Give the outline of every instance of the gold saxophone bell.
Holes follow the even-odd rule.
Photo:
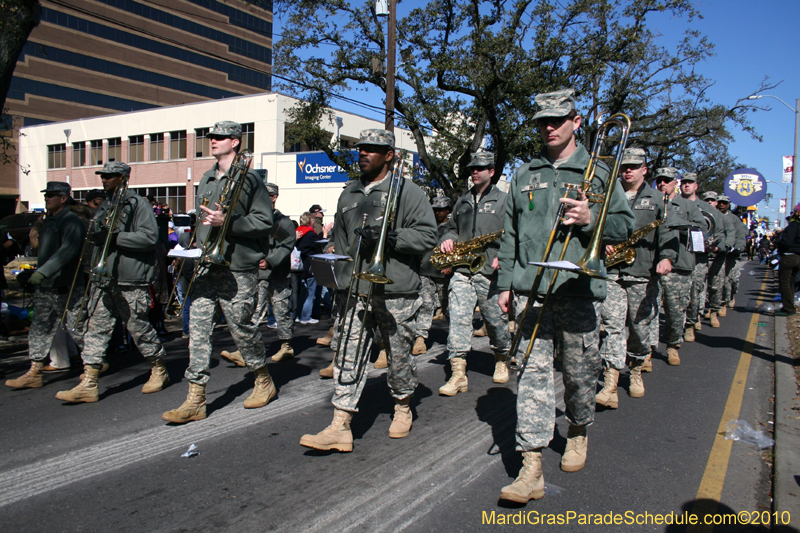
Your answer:
[[[485,253],[485,249],[488,244],[496,240],[502,236],[505,230],[499,230],[499,231],[479,236],[467,241],[454,243],[453,251],[449,254],[442,252],[440,246],[435,247],[430,260],[431,264],[438,270],[442,270],[446,268],[455,268],[463,266],[467,267],[471,273],[479,272],[484,267],[486,258]]]

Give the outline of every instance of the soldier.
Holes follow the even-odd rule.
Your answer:
[[[720,311],[720,316],[726,316],[727,311],[725,307],[733,308],[735,304],[735,296],[738,291],[738,287],[740,271],[738,264],[739,259],[746,246],[747,228],[740,218],[730,211],[730,198],[724,195],[720,195],[718,199],[718,203],[717,207],[728,225],[727,227],[733,229],[734,239],[733,246],[727,253],[725,265],[725,277],[723,278],[724,286],[722,304]]]
[[[725,267],[727,252],[735,243],[735,230],[730,226],[730,221],[717,210],[718,193],[709,191],[703,194],[703,200],[718,212],[717,223],[722,222],[717,226],[722,229],[720,235],[721,239],[717,244],[717,250],[710,258],[707,287],[708,318],[712,327],[718,329],[721,325],[718,318],[723,308],[722,302],[724,287]]]
[[[6,381],[6,386],[14,388],[38,388],[43,386],[42,371],[61,322],[62,314],[67,304],[67,298],[74,278],[76,282],[66,319],[69,326],[74,323],[84,291],[83,275],[75,277],[86,232],[84,225],[79,216],[69,208],[71,188],[68,183],[52,181],[47,183],[47,188],[41,192],[45,193],[46,215],[40,232],[38,251],[38,267],[28,281],[36,288],[33,299],[34,315],[28,336],[30,369],[19,378]],[[79,327],[72,336],[80,350],[83,346],[83,329]]]
[[[129,188],[119,202],[120,213],[116,227],[107,227],[109,211],[114,208],[109,199],[102,204],[91,223],[88,238],[95,246],[94,265],[99,264],[111,231],[110,245],[105,263],[108,275],[92,274],[90,299],[87,305],[89,318],[82,356],[85,368],[80,383],[71,390],[59,392],[55,398],[72,403],[98,401],[98,377],[105,362],[105,353],[118,317],[124,322],[139,351],[152,365],[151,376],[141,391],[146,394],[161,391],[170,380],[163,362],[165,351],[147,316],[153,302],[148,288],[155,275],[155,248],[158,237],[158,229],[151,205]],[[100,174],[103,186],[109,198],[130,179],[130,166],[121,162],[108,162],[95,174]]]
[[[647,169],[645,151],[640,148],[627,148],[624,153],[620,169],[620,184],[625,192],[629,205],[636,217],[635,229],[653,228],[630,248],[635,252],[635,261],[629,266],[624,261],[608,268],[607,296],[602,307],[602,320],[605,336],[601,342],[600,352],[604,365],[604,387],[597,395],[596,400],[598,404],[614,409],[618,408],[618,395],[617,388],[620,372],[626,364],[626,355],[630,371],[629,396],[639,398],[646,394],[641,374],[643,365],[650,352],[650,323],[655,319],[658,309],[658,279],[678,258],[678,234],[663,225],[656,226],[657,222],[663,220],[666,207],[663,196],[646,182]],[[606,246],[606,259],[613,253],[613,245]]]
[[[709,204],[697,198],[696,193],[698,186],[696,173],[685,173],[682,177],[680,187],[682,197],[689,201],[694,202],[705,217],[714,220],[714,232],[706,239],[704,252],[695,253],[695,268],[692,273],[692,283],[690,293],[690,299],[686,313],[686,327],[683,339],[687,342],[695,342],[695,331],[699,331],[702,326],[700,319],[700,314],[705,304],[705,294],[709,269],[709,260],[713,261],[714,256],[719,250],[718,244],[724,240],[724,224],[719,212]]]
[[[353,451],[353,440],[350,423],[367,380],[366,372],[357,372],[358,361],[365,365],[377,328],[385,344],[388,364],[387,380],[391,394],[395,399],[394,419],[389,429],[389,438],[403,438],[409,434],[412,423],[410,401],[417,384],[416,363],[411,351],[415,330],[415,319],[421,303],[419,296],[421,284],[418,272],[420,257],[436,245],[436,228],[432,210],[424,192],[412,181],[399,177],[402,181],[392,229],[385,236],[385,275],[394,282],[390,284],[375,284],[371,303],[353,295],[350,301],[355,309],[343,309],[341,319],[347,321],[346,336],[340,339],[344,370],[337,365],[334,370],[334,414],[332,424],[316,435],[304,435],[299,442],[303,446],[320,450]],[[395,156],[393,133],[378,128],[361,131],[358,147],[361,177],[348,183],[339,197],[335,220],[335,249],[339,251],[351,250],[355,240],[361,235],[360,264],[347,263],[346,279],[351,279],[351,273],[363,271],[372,259],[374,248],[381,239],[381,224],[392,180],[386,179]],[[364,325],[365,337],[360,339],[361,321],[368,304],[371,308],[369,319]],[[366,281],[358,280],[356,294],[365,294],[368,289]],[[365,214],[368,225],[360,229]]]
[[[518,380],[516,447],[523,454],[523,466],[516,480],[500,492],[500,499],[523,503],[544,497],[544,485],[540,452],[553,438],[556,410],[553,369],[556,341],[559,346],[565,389],[566,417],[569,422],[566,451],[561,461],[562,470],[572,472],[582,469],[585,465],[587,449],[586,427],[594,421],[595,387],[602,366],[599,350],[600,309],[606,294],[606,282],[577,274],[561,273],[556,280],[548,307],[531,306],[524,323],[516,322],[521,331],[519,350],[515,355],[519,363],[530,339],[538,313],[543,313],[540,329],[526,368]],[[582,188],[577,192],[578,198],[562,198],[565,183],[580,184],[590,158],[586,149],[575,141],[575,132],[581,125],[581,117],[576,110],[573,89],[566,89],[536,96],[537,112],[534,116],[545,146],[537,156],[517,170],[508,195],[503,237],[499,253],[498,304],[504,312],[508,312],[513,289],[515,299],[514,306],[519,314],[524,310],[538,270],[527,262],[541,260],[550,234],[542,229],[552,227],[559,205],[565,204],[565,212],[555,238],[555,253],[559,253],[567,234],[574,233],[564,259],[575,262],[585,253],[585,246],[594,231],[601,206],[598,202],[590,205]],[[636,220],[622,191],[617,187],[609,201],[604,237],[607,245],[622,242],[630,237]],[[606,191],[609,174],[606,166],[600,164],[592,180],[590,193]],[[543,298],[554,271],[547,270],[535,298]]]
[[[456,266],[449,284],[448,298],[450,318],[448,341],[449,358],[452,374],[446,384],[439,388],[439,395],[452,396],[468,390],[468,379],[466,375],[466,356],[471,348],[472,324],[475,306],[477,301],[488,334],[495,359],[494,383],[506,383],[509,379],[506,357],[511,346],[507,312],[501,312],[497,304],[498,293],[497,278],[499,240],[488,244],[485,250],[485,264],[479,272],[471,273],[467,265]],[[495,175],[494,156],[491,152],[475,152],[466,168],[471,172],[473,187],[456,201],[451,219],[440,242],[440,250],[446,254],[453,253],[456,241],[463,242],[503,229],[507,194],[492,184]]]
[[[697,206],[676,194],[679,176],[678,170],[672,167],[663,167],[655,170],[657,189],[669,197],[667,226],[672,227],[679,227],[679,249],[677,259],[660,277],[665,315],[665,341],[667,348],[668,364],[675,366],[680,365],[679,349],[682,341],[686,316],[686,309],[689,303],[692,280],[692,272],[695,266],[694,254],[689,248],[690,228],[706,230],[706,222]]]
[[[162,419],[178,424],[206,418],[205,388],[208,381],[212,346],[210,341],[214,326],[214,315],[218,304],[224,314],[231,334],[248,368],[255,373],[255,388],[243,404],[246,409],[264,407],[277,393],[268,370],[266,351],[260,331],[252,322],[258,288],[258,264],[264,257],[260,241],[269,236],[272,225],[272,207],[266,187],[258,174],[251,170],[244,176],[238,176],[238,180],[244,180],[239,200],[234,210],[232,222],[224,239],[223,253],[228,266],[213,264],[201,265],[191,293],[189,363],[185,376],[189,382],[189,392],[185,401],[181,406],[162,415]],[[227,209],[219,204],[221,193],[232,177],[228,173],[241,145],[242,132],[240,123],[223,121],[215,124],[209,134],[211,152],[217,162],[201,179],[197,192],[198,212],[204,215],[203,223],[197,225],[196,238],[198,248],[203,248],[208,240],[218,238],[217,232],[227,216]],[[202,200],[208,200],[208,207],[202,204]]]
[[[447,268],[440,271],[442,277],[433,279],[436,285],[437,299],[439,304],[439,308],[434,315],[432,320],[445,319],[449,321],[448,293],[449,289],[449,282],[452,277],[452,269]],[[437,224],[437,229],[440,239],[444,232],[452,211],[450,198],[441,196],[435,198],[432,203],[434,214]]]
[[[281,342],[281,348],[271,359],[276,362],[292,358],[295,354],[291,344],[293,337],[293,320],[290,307],[291,289],[289,280],[290,268],[290,257],[296,241],[294,226],[290,218],[281,213],[275,206],[279,195],[279,187],[271,182],[266,184],[273,210],[273,226],[268,238],[264,239],[261,244],[266,256],[258,262],[259,270],[258,304],[253,316],[253,324],[258,327],[271,306],[277,323],[278,337]],[[220,356],[240,367],[247,366],[239,351],[232,352],[222,351]]]

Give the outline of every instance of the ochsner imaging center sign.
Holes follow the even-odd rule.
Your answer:
[[[334,162],[331,161],[325,153],[309,153],[296,156],[296,184],[316,183],[347,182],[349,177],[345,170]],[[357,155],[355,151],[351,151],[355,160],[357,160]]]

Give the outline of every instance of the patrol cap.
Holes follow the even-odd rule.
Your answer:
[[[96,171],[95,174],[118,174],[126,176],[130,176],[130,167],[126,164],[117,160],[112,162],[106,162],[101,170]]]
[[[431,204],[433,209],[451,209],[451,201],[449,197],[443,196],[438,196],[433,199]]]
[[[208,135],[214,135],[233,138],[242,140],[242,129],[241,124],[231,121],[221,121],[214,124],[213,128],[209,131]]]
[[[725,202],[730,203],[730,198],[726,195],[719,195],[717,199],[719,203],[720,202]]]
[[[69,196],[71,193],[71,187],[69,183],[63,182],[51,181],[47,183],[47,188],[41,191],[43,193],[56,192],[63,196]]]
[[[279,195],[279,188],[277,184],[267,182],[266,185],[268,192],[271,196],[275,196]]]
[[[623,153],[623,157],[621,161],[621,165],[640,165],[646,163],[646,152],[641,148],[626,148]]]
[[[673,167],[661,167],[656,170],[655,174],[655,178],[664,177],[671,178],[676,180],[680,178],[680,175],[677,169]]]
[[[100,189],[93,189],[87,193],[86,198],[87,203],[98,197],[103,199],[107,199],[107,195],[104,190]]]
[[[484,151],[480,151],[471,154],[471,158],[469,164],[468,162],[467,168],[474,167],[487,167],[494,168],[494,154],[490,152]]]
[[[360,132],[360,138],[356,145],[356,146],[365,145],[386,146],[394,150],[395,138],[394,133],[383,129],[365,129]]]
[[[535,103],[537,111],[532,120],[550,117],[563,117],[568,115],[576,110],[574,95],[574,89],[569,88],[547,93],[536,94]]]
[[[714,201],[718,200],[718,193],[714,191],[707,191],[702,196],[704,200],[714,200]]]
[[[695,173],[691,173],[687,172],[682,175],[681,180],[683,182],[692,182],[696,183],[697,181],[697,174]]]

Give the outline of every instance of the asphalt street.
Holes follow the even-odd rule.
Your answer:
[[[627,397],[627,375],[621,378],[620,409],[599,411],[590,430],[587,468],[577,473],[563,473],[558,467],[566,436],[560,375],[556,377],[559,414],[554,440],[543,456],[546,498],[513,509],[498,504],[499,489],[514,480],[522,461],[514,449],[515,383],[492,384],[493,361],[486,338],[475,338],[468,362],[469,392],[451,398],[437,396],[446,376],[446,329],[442,321],[434,322],[428,354],[417,357],[420,385],[412,403],[415,419],[409,438],[388,439],[393,403],[385,384],[385,371],[372,371],[353,425],[355,451],[348,455],[307,450],[297,443],[304,433],[317,433],[330,423],[332,380],[321,380],[316,371],[328,364],[333,352],[313,342],[327,330],[327,323],[296,327],[296,359],[269,365],[280,394],[265,409],[245,410],[241,405],[252,389],[253,374],[215,358],[208,387],[208,419],[177,427],[162,422],[160,414],[181,404],[189,388],[183,374],[188,362],[187,341],[178,337],[166,343],[167,365],[173,381],[162,393],[141,395],[150,368],[137,353],[110,356],[111,370],[100,378],[101,402],[69,406],[53,398],[56,392],[76,385],[77,374],[46,378],[45,388],[19,391],[0,389],[0,515],[4,531],[480,531],[490,522],[524,514],[529,523],[515,528],[542,529],[529,521],[548,513],[605,515],[611,513],[678,515],[709,508],[701,496],[719,490],[719,503],[710,512],[726,513],[771,511],[771,453],[741,442],[719,441],[725,414],[735,413],[756,429],[770,431],[773,417],[772,319],[752,314],[769,273],[754,262],[743,266],[737,305],[715,330],[706,321],[695,342],[683,344],[680,367],[668,367],[663,343],[656,356],[653,373],[645,375],[646,397],[637,400]],[[569,524],[544,526],[555,531],[685,531],[684,525],[580,525],[574,518]],[[1,360],[7,377],[17,377],[28,366],[22,353]],[[218,327],[213,339],[215,353],[234,347],[225,327]],[[265,340],[273,353],[280,347],[274,330],[263,327]],[[719,526],[713,531],[768,531],[757,527]],[[730,411],[737,383],[742,392],[739,410]],[[197,445],[198,456],[181,458],[191,443]],[[742,351],[747,347],[749,365],[742,371]],[[753,332],[753,344],[745,342],[749,330]]]

